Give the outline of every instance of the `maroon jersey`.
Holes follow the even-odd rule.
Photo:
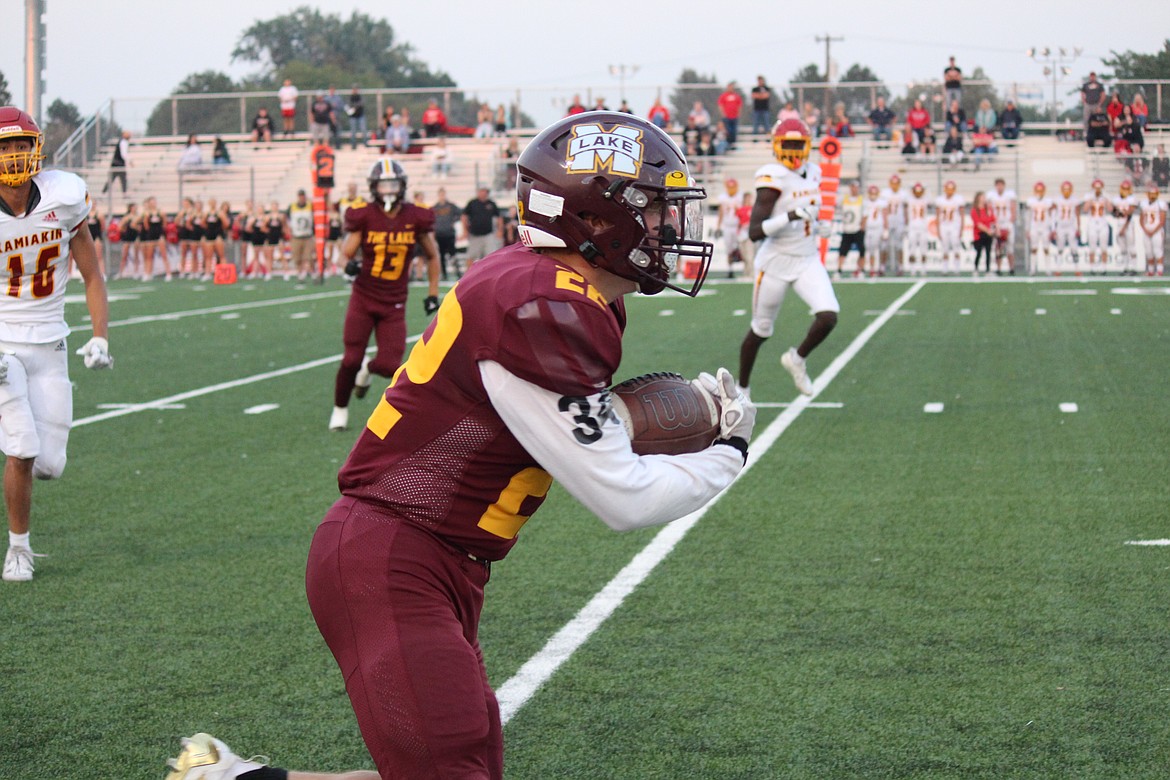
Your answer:
[[[339,474],[341,493],[376,503],[396,515],[419,524],[459,548],[492,561],[503,558],[514,543],[517,532],[544,499],[553,480],[514,438],[490,403],[477,366],[480,361],[493,360],[522,379],[564,396],[587,396],[608,388],[620,360],[625,314],[621,301],[610,304],[574,270],[520,245],[512,245],[473,265],[467,275],[446,295],[439,312],[392,381]]]
[[[345,214],[345,232],[360,232],[362,238],[361,251],[362,260],[360,273],[354,282],[355,289],[376,300],[389,303],[401,303],[407,299],[409,280],[408,268],[420,234],[433,232],[435,219],[432,210],[405,203],[401,204],[397,215],[390,217],[376,202],[360,207],[350,207]]]

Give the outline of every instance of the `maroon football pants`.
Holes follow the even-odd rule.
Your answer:
[[[347,407],[371,334],[375,337],[378,352],[369,364],[370,373],[389,378],[401,364],[405,349],[406,330],[405,311],[405,302],[388,303],[371,299],[356,289],[351,294],[346,313],[343,332],[344,352],[335,382],[334,406]]]
[[[340,667],[363,738],[382,778],[494,780],[503,777],[503,743],[498,702],[488,683],[477,636],[484,587],[490,574],[487,566],[450,547],[413,523],[380,513],[364,502],[344,497],[334,504],[316,531],[309,554],[306,581],[309,604],[319,628]]]

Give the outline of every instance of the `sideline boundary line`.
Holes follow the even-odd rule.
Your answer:
[[[564,626],[510,678],[496,690],[502,724],[506,725],[511,719],[553,675],[589,638],[666,557],[689,531],[726,492],[724,491],[698,510],[668,524]],[[789,426],[820,394],[880,329],[927,283],[921,279],[891,304],[850,343],[815,380],[813,396],[800,396],[751,442],[751,456],[732,484],[739,481],[772,446]]]
[[[153,315],[145,315],[109,322],[108,327],[113,327],[171,321],[175,321],[189,317],[282,305],[346,296],[350,295],[350,288],[343,290],[311,293],[289,297],[246,302]],[[92,330],[92,323],[87,322],[70,327],[72,332]]]

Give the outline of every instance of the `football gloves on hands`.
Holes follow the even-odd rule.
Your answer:
[[[439,307],[439,300],[437,296],[430,295],[423,299],[423,303],[425,314],[429,316],[435,313]]]
[[[360,261],[356,257],[349,260],[345,266],[344,273],[347,279],[352,282],[359,275],[361,267]]]
[[[787,214],[789,222],[794,222],[798,220],[813,221],[815,216],[809,207],[798,207],[788,212]]]
[[[718,406],[720,410],[720,438],[725,439],[740,437],[746,442],[751,439],[757,412],[756,408],[743,392],[739,390],[732,374],[725,368],[720,368],[714,376],[705,372],[700,374],[694,383],[701,390],[718,399]]]
[[[87,368],[92,369],[112,368],[113,360],[109,353],[108,342],[106,338],[94,336],[75,353],[84,356],[84,363]]]

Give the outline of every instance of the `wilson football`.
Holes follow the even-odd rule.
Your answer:
[[[720,433],[718,401],[697,388],[678,373],[655,372],[627,380],[613,387],[611,394],[613,408],[630,437],[634,452],[640,455],[653,454],[680,454],[700,451],[710,446]]]

